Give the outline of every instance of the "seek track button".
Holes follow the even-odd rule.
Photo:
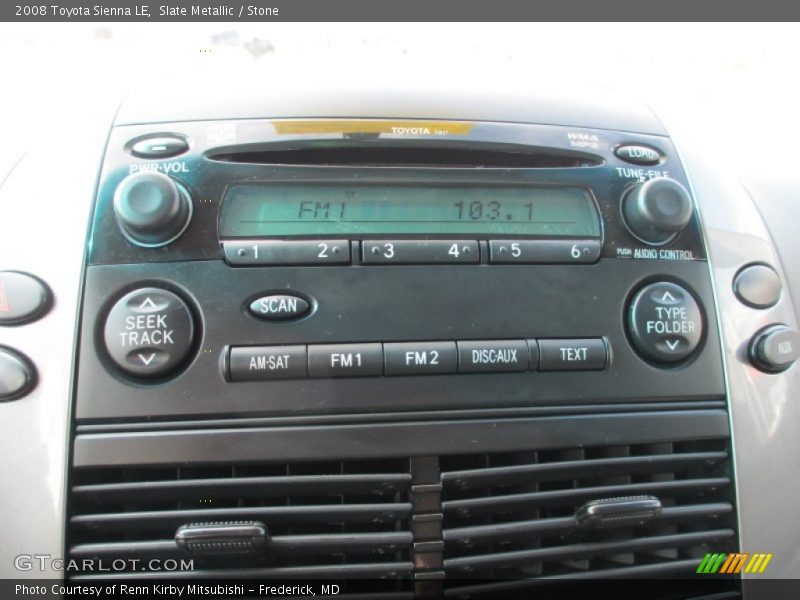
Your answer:
[[[190,351],[194,336],[194,326],[192,316],[186,303],[174,293],[160,288],[141,288],[125,295],[113,306],[106,319],[104,338],[107,351],[113,362],[127,374],[142,377],[156,377],[166,375],[178,368]]]

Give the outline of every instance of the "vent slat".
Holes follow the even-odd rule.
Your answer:
[[[641,537],[616,541],[574,544],[544,548],[537,548],[489,554],[485,554],[445,559],[444,568],[446,573],[462,573],[477,569],[483,569],[491,567],[504,567],[532,562],[562,561],[583,559],[627,553],[640,552],[665,548],[676,548],[724,540],[732,537],[736,534],[732,528],[715,530],[649,537]]]
[[[444,531],[444,541],[457,541],[480,542],[503,541],[519,537],[536,537],[566,532],[578,529],[577,520],[573,517],[549,518],[501,523],[459,528],[449,528]],[[664,523],[714,517],[730,513],[732,509],[731,503],[714,503],[664,508],[657,522]]]
[[[606,497],[621,495],[665,493],[671,495],[677,495],[711,491],[730,485],[730,479],[726,477],[714,478],[692,479],[618,485],[598,486],[516,494],[488,496],[447,501],[443,501],[443,512],[458,511],[472,515],[500,509],[511,510],[523,507],[542,507],[575,504]]]
[[[455,586],[446,590],[444,596],[448,598],[484,596],[497,594],[508,591],[551,583],[554,580],[563,581],[605,578],[628,578],[632,579],[668,577],[674,575],[683,575],[694,572],[699,562],[695,559],[684,559],[661,563],[620,567],[531,578],[470,585]]]
[[[380,474],[361,474],[290,476],[192,479],[77,485],[72,488],[72,492],[80,497],[104,501],[122,500],[127,501],[146,501],[156,498],[160,501],[188,499],[200,497],[229,498],[255,498],[284,496],[290,494],[294,496],[336,494],[345,490],[352,494],[370,494],[383,495],[405,490],[410,486],[411,476],[407,473],[384,473]]]
[[[185,571],[161,571],[122,573],[114,574],[74,575],[69,579],[76,582],[88,582],[102,580],[112,580],[116,578],[133,579],[274,579],[296,580],[301,579],[383,578],[408,578],[413,572],[413,562],[398,562],[335,564],[326,564],[291,567],[216,569]]]
[[[711,452],[691,452],[676,454],[637,456],[516,465],[442,472],[442,482],[462,489],[499,484],[528,483],[596,476],[599,472],[606,476],[622,474],[631,475],[635,474],[665,472],[677,472],[703,465],[712,465],[727,459],[728,453],[720,450]]]
[[[223,521],[249,519],[263,520],[268,523],[284,523],[290,521],[325,523],[331,522],[362,523],[389,523],[408,516],[411,511],[411,503],[388,503],[384,504],[340,504],[304,506],[232,507],[233,508],[150,511],[111,513],[98,513],[73,516],[69,521],[73,526],[102,528],[106,530],[140,530],[144,527],[154,528],[177,527],[183,524],[201,521]]]
[[[379,532],[381,533],[304,535],[296,536],[277,536],[269,540],[267,551],[271,554],[288,554],[313,551],[350,552],[361,550],[391,550],[410,545],[414,540],[410,532]],[[179,547],[174,540],[154,540],[83,544],[70,547],[70,555],[77,558],[92,557],[117,557],[162,555],[192,557]]]

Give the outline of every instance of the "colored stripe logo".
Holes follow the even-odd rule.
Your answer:
[[[697,568],[696,573],[701,574],[717,574],[763,573],[766,569],[773,556],[772,553],[707,553]]]

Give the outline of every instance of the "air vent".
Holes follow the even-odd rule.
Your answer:
[[[95,469],[80,469],[73,472],[72,501],[69,534],[69,557],[76,559],[101,559],[106,566],[116,559],[139,559],[142,563],[129,565],[131,572],[153,576],[282,578],[296,579],[320,577],[355,578],[408,578],[413,568],[410,558],[412,535],[409,527],[411,478],[408,460],[384,460],[194,467]],[[166,559],[192,559],[193,571],[148,572],[151,559],[159,569]],[[72,574],[73,578],[99,577],[86,571]],[[115,569],[115,576],[126,574]]]
[[[444,554],[443,566],[447,578],[536,580],[604,577],[666,577],[691,575],[707,551],[736,549],[736,539],[727,440],[629,445],[447,457],[441,459]],[[626,504],[637,508],[614,523],[613,518],[596,527],[579,517],[589,508],[610,507],[624,511]],[[458,580],[448,585],[458,587]]]

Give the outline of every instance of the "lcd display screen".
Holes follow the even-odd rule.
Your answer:
[[[228,187],[220,215],[220,237],[363,236],[392,234],[425,236],[456,235],[601,237],[599,215],[589,192],[582,187],[389,185],[291,184],[244,184]]]

